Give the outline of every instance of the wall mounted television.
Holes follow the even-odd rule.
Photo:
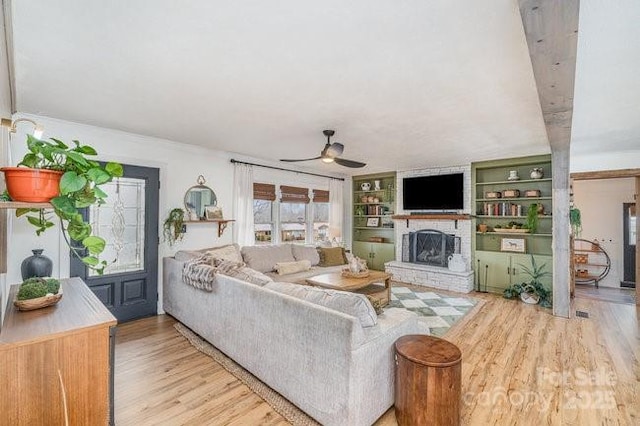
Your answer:
[[[427,211],[432,210],[440,211],[447,210],[460,210],[464,208],[464,184],[463,173],[452,174],[412,177],[403,178],[403,210],[423,210]]]

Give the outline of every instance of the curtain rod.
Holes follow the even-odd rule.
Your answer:
[[[339,178],[326,175],[319,174],[308,172],[293,170],[272,166],[263,165],[252,163],[231,159],[230,162],[232,163],[243,164],[260,167],[278,170],[295,173],[297,173],[321,177],[338,180],[345,181],[345,178]]]

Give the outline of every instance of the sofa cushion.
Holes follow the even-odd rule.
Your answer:
[[[244,262],[241,254],[239,244],[230,244],[210,249],[204,252],[214,258],[226,260],[240,263]]]
[[[236,262],[219,259],[214,259],[214,268],[217,273],[233,277],[257,285],[262,286],[273,281],[271,278],[260,272],[248,267],[242,262]]]
[[[320,261],[318,265],[324,267],[342,265],[347,264],[347,261],[344,248],[340,247],[323,248],[321,247],[317,249],[319,254]]]
[[[377,321],[377,316],[375,311],[370,302],[365,295],[361,294],[301,285],[283,282],[272,282],[266,284],[264,287],[280,293],[285,294],[350,315],[358,318],[362,327],[371,327],[376,325]]]
[[[278,262],[275,266],[275,270],[279,275],[292,274],[300,272],[307,271],[311,269],[311,262],[308,260],[299,260],[301,261],[287,262]]]
[[[298,261],[303,260],[309,260],[312,266],[318,265],[320,261],[320,257],[316,248],[317,247],[294,244],[292,246],[292,250],[294,258]]]
[[[174,257],[176,261],[183,262],[190,261],[200,257],[204,254],[203,253],[199,251],[191,250],[180,250],[175,253]]]
[[[247,266],[260,272],[268,272],[274,270],[276,263],[283,262],[294,262],[295,260],[292,251],[291,244],[284,244],[280,245],[256,246],[246,246],[242,247],[241,251],[243,259]]]

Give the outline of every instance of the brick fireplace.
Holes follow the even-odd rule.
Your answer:
[[[453,291],[467,293],[474,290],[474,273],[471,267],[471,241],[472,223],[470,219],[460,220],[443,218],[433,219],[423,216],[408,219],[394,219],[396,239],[396,260],[385,264],[385,270],[393,275],[393,279],[397,281]],[[442,169],[432,169],[397,173],[398,205],[402,206],[402,178],[413,175],[440,174],[459,172],[463,172],[465,176],[464,183],[465,188],[464,203],[468,214],[471,193],[470,188],[470,167],[461,166]],[[463,256],[467,272],[458,272],[450,271],[447,267],[448,256],[453,253],[459,253]],[[404,215],[409,213],[400,211],[399,214]]]

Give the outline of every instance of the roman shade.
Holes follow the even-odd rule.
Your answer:
[[[282,185],[284,186],[280,186],[281,196],[280,202],[303,203],[309,203],[310,201],[308,188],[295,187]]]
[[[257,183],[253,183],[253,199],[255,200],[259,199],[260,200],[275,201],[276,197],[275,185],[271,184]]]
[[[329,201],[329,191],[323,190],[318,190],[314,189],[313,192],[313,202],[318,203],[328,203]]]

